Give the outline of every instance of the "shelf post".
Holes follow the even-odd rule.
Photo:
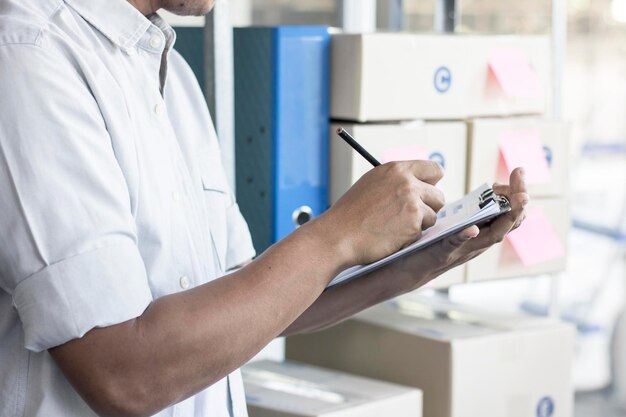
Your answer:
[[[456,0],[437,0],[435,16],[435,31],[443,33],[450,33],[455,31],[459,15]]]
[[[339,8],[339,13],[341,20],[341,25],[345,33],[363,33],[376,31],[377,5],[377,0],[341,0],[338,2]]]
[[[205,45],[206,97],[210,112],[216,129],[222,152],[222,160],[230,186],[235,190],[235,143],[234,120],[234,73],[233,32],[230,14],[229,0],[216,0],[213,11],[206,17],[205,34]]]

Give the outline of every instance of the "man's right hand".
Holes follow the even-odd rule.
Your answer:
[[[443,207],[445,202],[443,193],[434,186],[442,179],[444,172],[439,164],[429,161],[407,161],[388,163],[375,168],[364,175],[331,209],[317,220],[325,224],[324,228],[339,240],[343,240],[352,265],[371,263],[391,254],[419,239],[423,230],[435,224],[437,212]]]

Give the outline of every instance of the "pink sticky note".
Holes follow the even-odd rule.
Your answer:
[[[428,151],[426,147],[422,145],[414,145],[414,146],[398,148],[393,148],[385,150],[382,157],[382,161],[383,163],[395,161],[420,160],[429,160]]]
[[[514,48],[494,48],[489,52],[488,59],[489,67],[497,79],[505,94],[510,97],[535,98],[541,96],[541,84],[537,74],[530,64],[527,58],[521,50]]]
[[[561,240],[543,211],[539,208],[534,208],[528,211],[526,219],[519,228],[507,235],[507,239],[515,251],[524,266],[532,266],[549,260],[561,258],[565,256],[565,250]]]
[[[526,183],[530,185],[549,182],[551,177],[550,171],[541,140],[539,131],[534,129],[519,131],[510,131],[503,134],[500,138],[500,153],[509,174],[517,167],[524,167]]]

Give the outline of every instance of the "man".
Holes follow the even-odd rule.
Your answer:
[[[0,416],[109,416],[246,416],[239,367],[277,336],[315,330],[336,323],[369,306],[417,288],[443,272],[474,257],[502,238],[522,221],[528,198],[520,170],[512,173],[511,186],[498,186],[496,191],[509,196],[514,211],[479,231],[476,226],[421,252],[337,289],[322,292],[330,280],[344,268],[377,260],[418,239],[422,230],[432,225],[444,198],[434,186],[443,174],[438,165],[427,162],[388,163],[369,172],[327,213],[308,223],[255,259],[247,227],[226,185],[218,146],[202,96],[189,68],[172,48],[176,34],[154,13],[161,7],[180,14],[206,14],[213,6],[209,0],[0,0],[0,307]]]

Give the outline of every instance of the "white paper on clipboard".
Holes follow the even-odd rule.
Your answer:
[[[484,184],[459,200],[445,205],[438,213],[436,224],[430,228],[424,231],[420,239],[414,243],[389,256],[371,264],[354,266],[340,273],[328,284],[327,289],[344,283],[393,262],[398,259],[421,249],[461,231],[466,228],[487,221],[507,212],[512,208],[506,198],[495,195],[488,184]]]

